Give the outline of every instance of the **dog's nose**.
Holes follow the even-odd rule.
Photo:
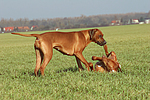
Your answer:
[[[107,42],[105,40],[102,42],[97,41],[97,44],[101,45],[99,46],[104,46]]]

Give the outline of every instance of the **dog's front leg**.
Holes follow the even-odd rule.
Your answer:
[[[92,60],[97,60],[102,61],[102,57],[100,57],[92,56]]]
[[[109,55],[107,46],[106,43],[103,47],[105,51],[106,56],[108,57]]]
[[[79,60],[84,64],[85,64],[86,67],[88,71],[90,71],[89,68],[90,65],[89,64],[83,56],[82,53],[79,52],[74,55],[79,59],[77,60]],[[79,67],[80,67],[80,66],[79,65]]]
[[[78,65],[79,71],[85,70],[84,69],[82,66],[81,62],[79,58],[75,56],[76,58],[76,60]]]

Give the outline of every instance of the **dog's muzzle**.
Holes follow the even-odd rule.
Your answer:
[[[105,41],[101,42],[97,41],[97,44],[101,46],[103,46],[108,42]]]

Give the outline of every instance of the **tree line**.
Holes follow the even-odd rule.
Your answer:
[[[37,30],[50,30],[58,28],[63,29],[80,28],[94,27],[109,26],[112,20],[121,20],[121,24],[124,25],[126,25],[128,20],[133,19],[139,19],[139,21],[143,22],[145,18],[150,18],[150,11],[147,13],[134,13],[118,14],[114,14],[96,15],[88,16],[82,15],[78,17],[74,17],[56,18],[38,19],[29,20],[28,18],[23,18],[17,19],[15,20],[11,18],[9,19],[1,18],[0,23],[0,27],[7,27],[14,26],[12,27],[24,26],[33,27],[31,26],[36,25],[39,26],[35,29]]]

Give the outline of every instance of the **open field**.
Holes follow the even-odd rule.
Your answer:
[[[35,67],[35,54],[33,45],[35,38],[33,37],[24,37],[13,35],[9,33],[4,34],[0,34],[0,99],[3,100],[17,99],[20,100],[32,100],[36,99],[38,100],[42,99],[51,100],[85,100],[101,100],[105,99],[126,100],[139,100],[150,99],[150,25],[131,25],[127,26],[120,26],[102,27],[98,28],[104,33],[104,37],[107,42],[109,52],[114,50],[117,56],[118,60],[122,67],[122,73],[103,73],[89,72],[86,70],[78,73],[75,57],[71,56],[65,56],[54,49],[54,54],[52,59],[46,68],[44,77],[35,77],[33,72]],[[84,56],[88,62],[92,62],[95,64],[91,59],[92,56],[101,56],[105,54],[103,48],[97,45],[98,44],[90,43],[86,48],[83,53]],[[59,30],[62,31],[77,31],[82,29],[69,29],[67,30]],[[24,32],[25,34],[36,33],[43,33],[39,31],[37,32]]]

